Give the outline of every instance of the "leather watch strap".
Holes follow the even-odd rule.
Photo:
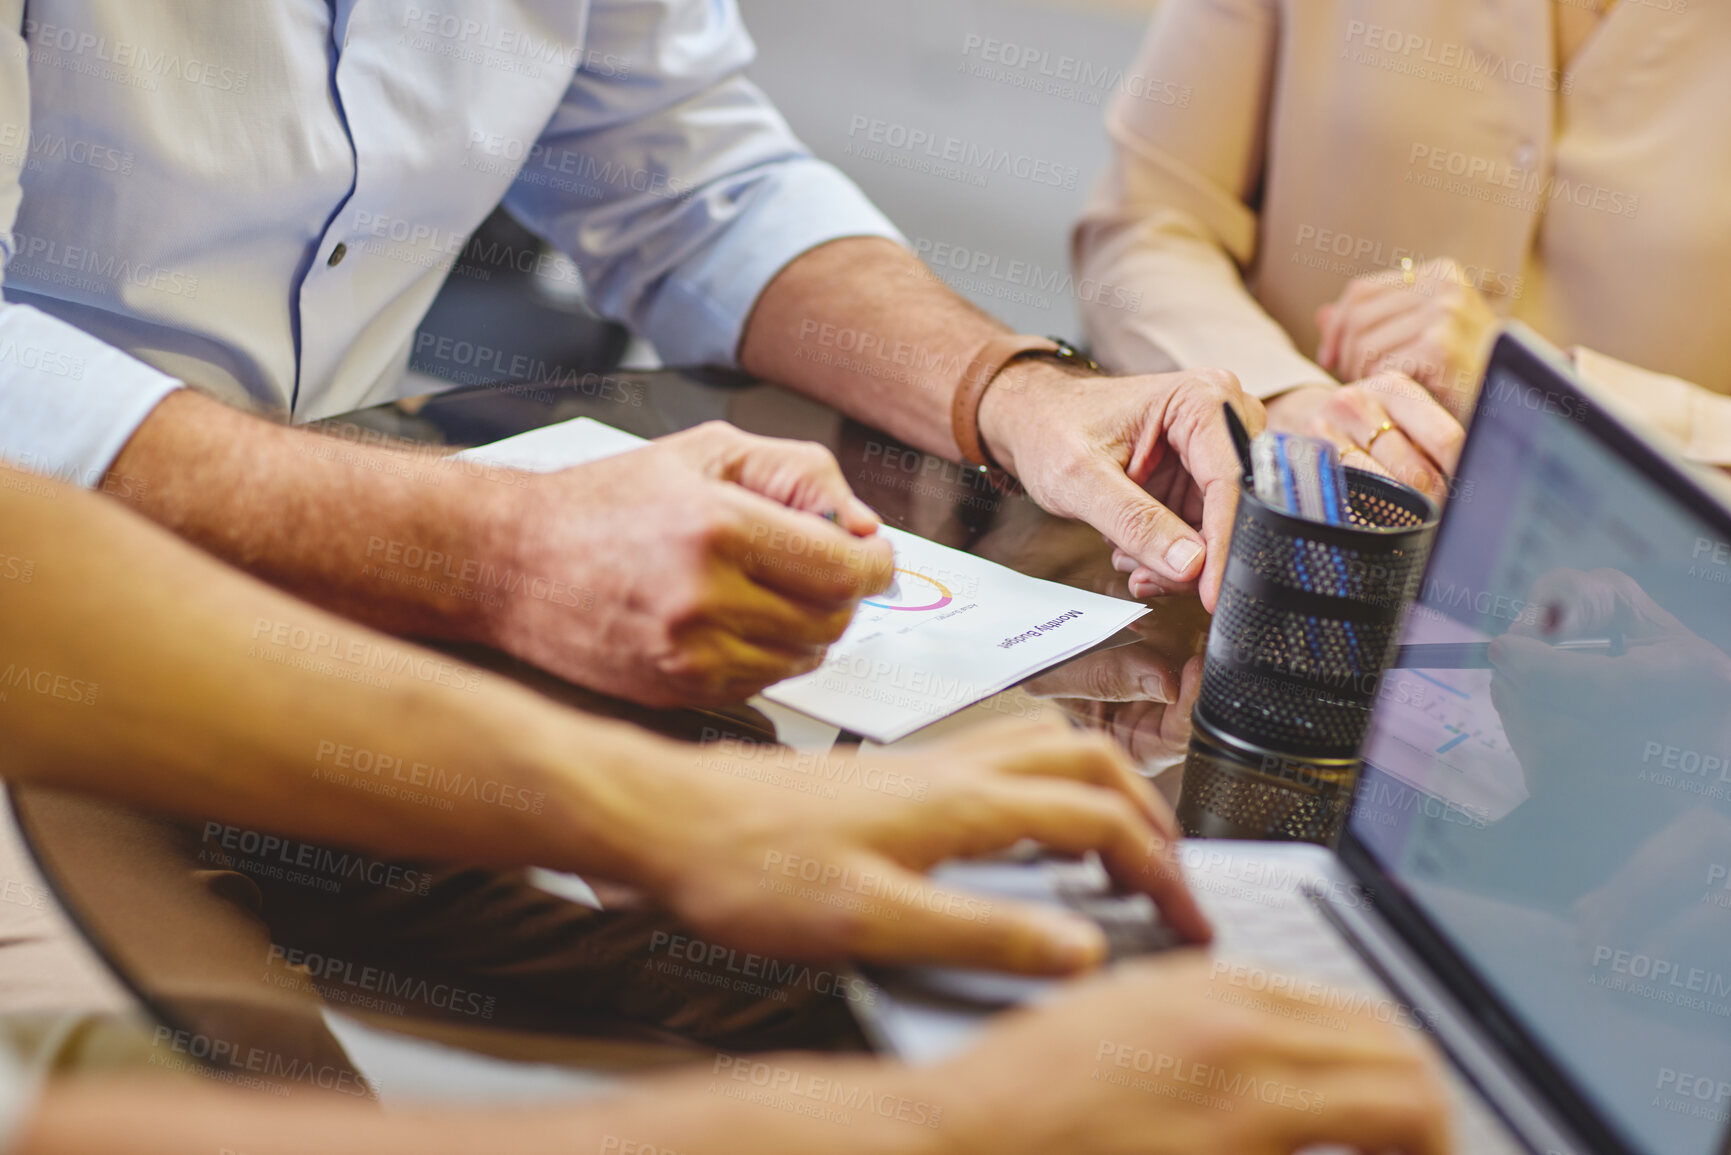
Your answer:
[[[978,422],[979,409],[986,390],[1007,365],[1018,358],[1035,354],[1059,354],[1063,346],[1054,340],[1006,332],[989,339],[971,359],[953,396],[951,408],[951,424],[952,434],[965,460],[974,466],[986,468],[992,465],[981,437]]]

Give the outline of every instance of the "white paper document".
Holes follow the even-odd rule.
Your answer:
[[[879,743],[892,742],[1096,645],[1149,611],[1141,604],[1030,577],[988,561],[887,526],[880,530],[895,550],[896,578],[890,590],[862,601],[854,620],[817,671],[770,686],[763,697]],[[634,436],[586,417],[464,452],[463,457],[536,472],[548,472],[623,452],[644,443]]]

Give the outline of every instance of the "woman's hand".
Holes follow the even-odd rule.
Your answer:
[[[1398,373],[1384,373],[1348,386],[1316,385],[1298,387],[1266,402],[1269,429],[1326,438],[1339,448],[1343,463],[1386,474],[1442,503],[1447,496],[1448,480],[1457,466],[1465,435],[1462,427],[1421,385]]]
[[[1317,320],[1322,333],[1317,362],[1343,380],[1355,380],[1385,370],[1398,370],[1425,386],[1458,419],[1465,417],[1479,387],[1500,322],[1483,296],[1473,287],[1457,262],[1446,258],[1427,261],[1416,267],[1354,278],[1336,302],[1318,309]]]

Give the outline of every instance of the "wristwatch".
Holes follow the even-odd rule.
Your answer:
[[[972,357],[953,396],[951,408],[951,431],[965,461],[985,472],[997,469],[985,447],[978,425],[979,410],[985,392],[1007,366],[1018,360],[1036,356],[1049,358],[1059,363],[1100,373],[1100,366],[1063,339],[1001,333],[988,340]]]

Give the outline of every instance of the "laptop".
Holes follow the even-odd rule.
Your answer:
[[[1349,1007],[1431,1034],[1448,1059],[1463,1153],[1715,1155],[1725,1152],[1731,1070],[1731,512],[1698,477],[1606,408],[1556,351],[1516,325],[1496,345],[1418,598],[1404,622],[1401,641],[1444,668],[1400,668],[1385,675],[1374,707],[1352,813],[1336,852],[1307,844],[1191,840],[1181,850],[1187,879],[1217,928],[1213,967],[1221,990],[1252,997],[1278,976],[1324,1019]],[[853,1004],[874,1043],[915,1063],[935,1062],[968,1045],[987,1017],[1006,1006],[1050,997],[1059,984],[939,967],[873,971],[874,997]],[[1172,946],[1145,897],[1115,894],[1096,861],[951,863],[940,872],[946,885],[1066,905],[1106,927],[1115,957]]]

